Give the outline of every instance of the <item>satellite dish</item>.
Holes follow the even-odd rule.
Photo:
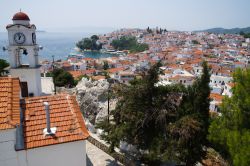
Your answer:
[[[42,50],[43,48],[43,46],[39,46],[39,49]]]
[[[4,51],[8,50],[4,47],[2,47],[3,51]]]

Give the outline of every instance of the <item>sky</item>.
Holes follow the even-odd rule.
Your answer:
[[[12,23],[12,16],[21,9],[24,12],[28,14],[31,20],[31,23],[35,24],[38,30],[54,31],[82,31],[80,30],[90,31],[99,29],[108,30],[108,29],[131,28],[161,27],[170,30],[182,30],[186,31],[199,30],[217,27],[229,28],[242,27],[250,27],[250,0],[0,0],[0,32],[6,32],[5,25]]]

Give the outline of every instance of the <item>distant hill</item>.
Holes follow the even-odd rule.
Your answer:
[[[197,32],[205,32],[216,33],[220,34],[218,33],[233,34],[240,33],[242,31],[245,33],[250,33],[250,27],[245,27],[247,28],[234,28],[230,29],[220,28],[213,28],[204,30],[194,31]]]

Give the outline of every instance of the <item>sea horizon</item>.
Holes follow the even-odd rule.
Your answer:
[[[37,32],[37,43],[38,45],[43,47],[43,49],[39,51],[39,61],[48,60],[52,60],[52,55],[54,55],[55,60],[60,60],[58,59],[64,60],[67,58],[70,53],[77,53],[74,48],[76,47],[76,43],[83,38],[89,37],[97,33],[76,32]],[[4,59],[8,61],[9,60],[8,56],[8,52],[3,50],[2,48],[8,46],[8,36],[7,32],[0,32],[0,59]],[[113,55],[95,52],[91,53],[92,52],[89,52],[85,53],[85,57],[100,58],[104,57],[115,56]],[[22,58],[24,63],[27,61],[27,57],[23,56]]]

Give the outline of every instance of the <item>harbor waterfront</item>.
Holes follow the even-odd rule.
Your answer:
[[[39,53],[39,58],[41,61],[46,60],[52,60],[52,55],[54,55],[55,60],[59,60],[60,59],[64,60],[71,54],[83,54],[75,50],[75,43],[82,39],[83,38],[93,35],[92,33],[64,33],[44,32],[38,32],[37,35],[38,42],[43,48]],[[0,32],[0,58],[3,59],[8,60],[8,53],[7,51],[3,51],[2,47],[7,46],[8,44],[8,37],[7,33]],[[86,51],[87,52],[84,52],[84,57],[99,58],[104,58],[108,57],[117,56],[116,54],[110,54],[110,53]],[[23,57],[23,60],[25,61],[28,59],[25,57]]]

